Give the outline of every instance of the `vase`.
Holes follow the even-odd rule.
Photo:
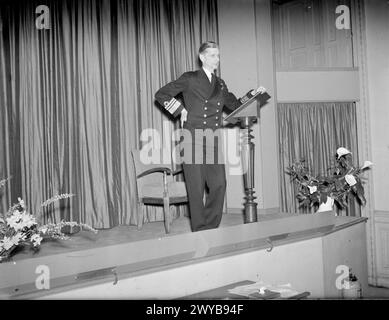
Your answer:
[[[80,232],[81,228],[78,226],[77,226],[66,225],[61,228],[61,232],[62,232],[67,235],[73,235],[79,232]]]
[[[315,212],[322,212],[333,211],[334,199],[330,197],[327,196],[327,201],[320,204],[318,210]]]
[[[362,297],[362,291],[361,284],[357,281],[344,280],[344,287],[342,290],[342,298],[345,299],[361,299]]]

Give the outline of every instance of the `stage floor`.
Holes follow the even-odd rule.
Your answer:
[[[69,240],[52,240],[42,242],[40,251],[35,253],[28,248],[19,250],[11,259],[11,261],[19,261],[24,259],[28,259],[61,253],[84,250],[133,242],[144,240],[148,240],[174,236],[180,234],[191,233],[190,222],[189,217],[179,217],[173,221],[169,235],[165,233],[164,221],[160,221],[145,223],[140,231],[136,226],[118,226],[111,229],[107,229],[101,230],[96,234],[89,232],[82,231],[71,236]],[[224,214],[219,228],[223,228],[243,224],[243,216],[238,214]]]

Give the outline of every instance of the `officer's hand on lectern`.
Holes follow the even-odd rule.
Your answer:
[[[187,120],[187,113],[188,113],[186,109],[184,108],[181,112],[180,120],[181,124],[181,127],[183,127],[184,122],[188,121]]]
[[[258,93],[263,94],[265,91],[266,93],[266,88],[262,86],[261,86],[256,89],[252,90],[251,94],[254,95]]]

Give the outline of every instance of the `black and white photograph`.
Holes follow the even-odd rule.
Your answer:
[[[142,301],[137,311],[145,318],[238,317],[260,307],[257,300],[389,300],[389,0],[0,0],[0,300],[111,300]]]

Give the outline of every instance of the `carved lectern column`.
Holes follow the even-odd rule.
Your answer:
[[[256,197],[254,195],[254,153],[255,146],[251,139],[255,138],[251,135],[252,130],[251,127],[253,123],[256,119],[256,117],[246,117],[241,120],[241,127],[243,131],[242,144],[242,151],[243,175],[245,192],[246,194],[244,208],[244,223],[248,223],[257,222],[257,204],[255,201]]]
[[[244,185],[246,196],[245,195],[244,214],[244,223],[248,223],[257,222],[257,203],[255,202],[254,189],[254,144],[251,139],[255,138],[251,134],[252,130],[251,128],[253,124],[259,116],[260,107],[266,104],[268,100],[271,96],[266,92],[262,93],[257,93],[247,101],[242,104],[238,109],[234,110],[231,114],[224,118],[224,120],[233,124],[240,123],[243,133],[241,151]],[[254,104],[253,101],[258,101],[258,104]]]

